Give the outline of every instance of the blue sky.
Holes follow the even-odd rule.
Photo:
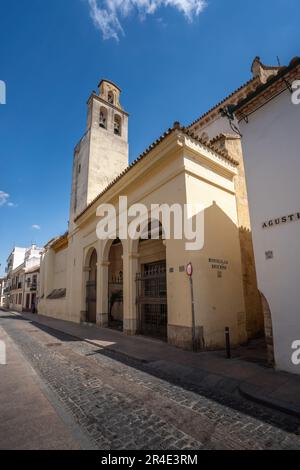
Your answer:
[[[7,105],[0,105],[0,264],[0,274],[4,271],[6,259],[13,245],[26,246],[33,242],[42,245],[55,235],[66,231],[68,218],[73,148],[84,132],[86,115],[86,100],[101,78],[108,78],[123,88],[122,105],[130,113],[129,132],[131,160],[176,120],[188,124],[250,78],[250,66],[254,56],[259,55],[264,63],[276,64],[276,55],[284,65],[294,55],[300,55],[299,0],[207,0],[205,9],[202,0],[151,0],[110,0],[113,7],[108,8],[105,0],[42,0],[0,0],[0,79],[7,83]],[[142,3],[152,6],[152,11],[137,8]]]

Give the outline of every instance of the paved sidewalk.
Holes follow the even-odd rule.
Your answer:
[[[49,401],[35,372],[1,327],[0,330],[0,340],[4,342],[6,346],[7,364],[0,367],[0,449],[5,450],[37,449],[44,450],[60,449],[65,450],[76,450],[81,448],[79,440],[75,435],[77,431],[71,432],[70,427],[65,424]]]
[[[23,317],[37,324],[61,331],[74,337],[91,343],[99,347],[146,363],[153,373],[162,373],[167,376],[183,381],[188,384],[211,389],[217,389],[225,393],[233,393],[238,391],[247,398],[261,403],[272,408],[300,417],[300,376],[278,371],[236,358],[229,360],[225,358],[224,352],[212,352],[196,353],[180,350],[166,343],[141,336],[129,337],[120,332],[104,328],[99,328],[95,326],[77,324],[39,315],[27,313],[22,313]]]

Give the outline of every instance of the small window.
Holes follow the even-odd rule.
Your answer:
[[[120,116],[116,115],[115,114],[114,121],[114,134],[117,135],[121,136],[121,120]]]
[[[108,101],[110,104],[114,104],[114,95],[112,91],[109,91],[108,94]]]
[[[81,170],[81,164],[79,164],[78,167],[78,174],[80,174]]]
[[[103,107],[100,110],[99,124],[101,128],[107,129],[107,109]]]

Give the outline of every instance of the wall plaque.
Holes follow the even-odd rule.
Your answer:
[[[229,263],[229,261],[227,260],[221,259],[209,258],[209,263],[211,264],[211,268],[219,271],[223,271],[227,270]]]

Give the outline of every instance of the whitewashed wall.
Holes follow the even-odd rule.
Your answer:
[[[300,374],[300,365],[294,365],[291,360],[292,352],[291,345],[296,340],[300,340],[300,305],[299,301],[300,283],[299,267],[300,263],[300,220],[290,221],[268,228],[261,228],[264,222],[300,212],[300,105],[292,105],[290,92],[286,91],[250,116],[248,124],[241,122],[240,126],[243,137],[243,146],[250,211],[259,288],[266,298],[269,304],[272,316],[276,368]],[[268,251],[273,253],[273,259],[265,259]]]

